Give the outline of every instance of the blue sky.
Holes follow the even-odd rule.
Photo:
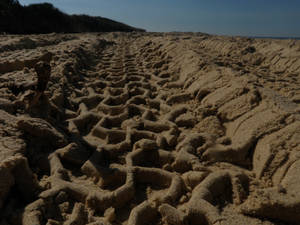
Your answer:
[[[148,31],[184,31],[203,32],[213,34],[255,36],[287,36],[300,37],[300,0],[18,0],[21,4],[25,5],[34,3],[47,2],[51,3],[58,8],[67,13],[74,14],[86,14],[110,18],[130,25],[146,29]]]

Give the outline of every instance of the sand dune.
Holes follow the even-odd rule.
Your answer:
[[[100,34],[0,36],[0,224],[49,225],[117,224],[140,225],[155,224],[178,225],[291,224],[300,224],[300,114],[300,41],[290,40],[253,39],[180,33],[108,33]],[[48,83],[47,67],[48,63],[51,67],[51,76]]]

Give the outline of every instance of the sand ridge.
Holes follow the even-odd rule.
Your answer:
[[[104,34],[44,35],[0,37],[0,224],[48,225],[57,224],[126,224],[130,225],[155,224],[181,225],[206,224],[212,225],[221,224],[299,224],[300,218],[299,172],[300,168],[300,125],[299,106],[300,42],[292,40],[273,40],[224,37],[189,33],[108,33]],[[51,65],[51,75],[46,90],[37,96],[33,87],[38,81],[35,66],[42,61]]]

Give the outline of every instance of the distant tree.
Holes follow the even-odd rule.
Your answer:
[[[97,32],[120,31],[143,31],[118,22],[100,17],[93,17],[85,15],[75,15],[71,16],[62,12],[49,3],[36,4],[32,4],[28,6],[23,6],[19,4],[18,0],[1,0],[0,5],[0,32],[20,34],[42,33],[61,32]]]
[[[17,0],[1,0],[0,7],[0,31],[5,32],[13,32],[16,26],[18,26],[18,16],[22,8],[22,7]]]

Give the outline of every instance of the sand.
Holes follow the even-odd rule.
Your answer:
[[[150,225],[223,225],[246,224],[251,225],[300,224],[300,41],[213,36],[199,33],[108,33],[104,34],[60,34],[17,36],[0,36],[0,225],[85,225]]]

